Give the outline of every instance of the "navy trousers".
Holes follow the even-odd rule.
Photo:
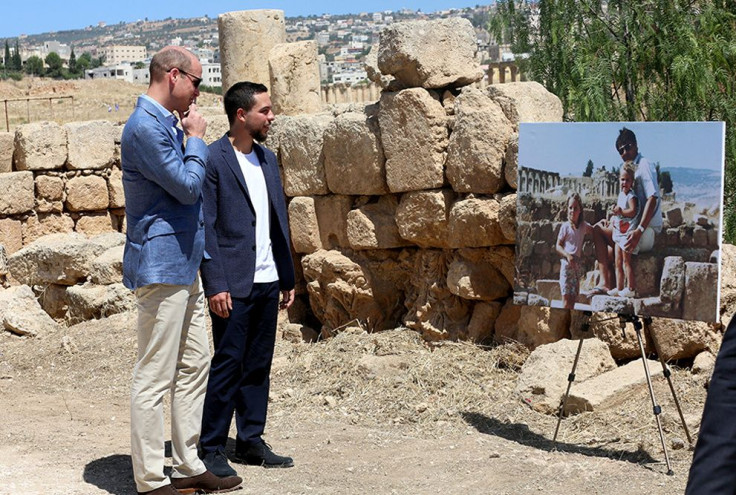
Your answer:
[[[724,494],[736,494],[736,316],[730,321],[717,357],[706,400],[702,420],[686,490],[686,495]]]
[[[200,446],[205,453],[224,449],[227,441],[232,418],[235,411],[238,444],[248,445],[260,442],[266,422],[271,367],[274,349],[279,299],[279,282],[254,284],[251,294],[248,298],[232,298],[233,308],[228,319],[223,319],[211,312],[213,337],[215,351],[212,360],[204,407]]]

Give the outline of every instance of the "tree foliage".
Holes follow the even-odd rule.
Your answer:
[[[586,168],[582,175],[584,176],[582,177],[592,177],[592,176],[594,169],[594,163],[590,158],[587,163]]]
[[[528,77],[540,82],[561,99],[567,121],[687,121],[724,120],[728,129],[736,123],[736,0],[609,0],[499,0],[489,26],[496,38],[509,41],[515,53],[528,52],[530,57],[519,62]],[[726,238],[730,243],[736,240],[736,137],[729,131],[726,144],[726,190],[725,194]]]
[[[55,52],[51,52],[45,57],[45,62],[48,67],[47,74],[48,77],[58,78],[63,76],[62,70],[63,68],[63,61],[59,55]]]
[[[27,74],[36,76],[40,76],[44,74],[44,62],[39,56],[33,55],[27,59],[25,65],[24,70]]]

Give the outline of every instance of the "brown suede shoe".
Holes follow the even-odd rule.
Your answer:
[[[183,478],[171,478],[172,485],[183,495],[198,493],[224,493],[240,489],[242,484],[243,479],[237,476],[219,477],[209,471],[196,476]]]
[[[181,495],[181,492],[177,491],[173,486],[169,484],[158,488],[154,490],[146,492],[138,492],[138,495]]]

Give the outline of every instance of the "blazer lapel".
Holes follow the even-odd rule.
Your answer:
[[[243,175],[242,170],[234,149],[226,134],[221,140],[221,150],[223,155],[223,159],[235,176],[240,186],[251,209],[254,210],[245,179]]]

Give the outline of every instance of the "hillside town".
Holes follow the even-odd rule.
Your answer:
[[[16,49],[23,64],[32,56],[44,61],[50,53],[57,53],[66,66],[72,58],[78,60],[82,54],[90,64],[82,71],[85,79],[120,79],[135,83],[148,84],[148,64],[154,52],[168,45],[184,46],[194,52],[203,63],[203,85],[212,88],[219,88],[222,84],[219,52],[218,19],[205,16],[195,18],[154,20],[144,19],[129,23],[107,24],[103,22],[81,29],[20,36],[12,39],[0,39],[5,51],[0,50],[3,66],[7,65],[4,57]],[[372,46],[377,45],[380,31],[392,23],[413,20],[428,20],[452,17],[463,17],[471,20],[477,36],[479,61],[487,68],[488,63],[511,59],[512,55],[507,47],[497,45],[487,30],[487,23],[492,9],[492,5],[479,5],[472,8],[451,9],[428,13],[406,9],[344,15],[323,14],[319,16],[289,17],[287,11],[285,19],[287,42],[317,40],[322,86],[334,84],[353,85],[367,82],[368,76],[364,67],[364,61]]]

